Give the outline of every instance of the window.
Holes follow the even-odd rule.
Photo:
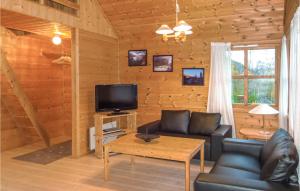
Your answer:
[[[250,49],[248,50],[235,50],[231,52],[232,66],[232,99],[234,104],[257,104],[261,103],[270,104],[275,104],[276,100],[275,86],[276,82],[275,78],[276,74],[276,56],[275,49]]]

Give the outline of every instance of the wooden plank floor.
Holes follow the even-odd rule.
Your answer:
[[[184,164],[182,163],[162,160],[137,157],[134,166],[130,166],[130,157],[123,155],[115,155],[111,157],[110,164],[111,169],[110,174],[110,180],[106,182],[103,179],[103,162],[97,158],[92,154],[76,159],[68,157],[56,161],[47,165],[42,165],[25,162],[12,159],[13,157],[34,151],[43,147],[37,143],[33,145],[29,145],[1,153],[1,191],[130,191],[180,191],[184,190]],[[196,160],[191,163],[191,184],[199,172],[199,161]],[[206,162],[205,172],[208,172],[213,164]]]

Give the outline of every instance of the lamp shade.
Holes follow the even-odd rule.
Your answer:
[[[177,25],[172,29],[175,31],[182,32],[191,30],[192,28],[192,26],[191,26],[184,21],[182,20],[180,21],[179,21]]]
[[[274,115],[279,113],[279,112],[270,106],[266,104],[261,104],[257,106],[248,112],[251,114],[262,115]]]
[[[165,25],[161,25],[156,31],[157,34],[165,35],[169,34],[172,34],[174,32],[169,26],[164,24]]]

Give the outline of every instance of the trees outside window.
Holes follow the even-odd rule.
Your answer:
[[[232,66],[232,98],[233,104],[258,104],[262,103],[267,104],[276,104],[276,49],[245,49],[243,50],[234,50],[231,52]]]

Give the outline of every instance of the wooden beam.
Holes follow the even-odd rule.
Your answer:
[[[1,71],[6,77],[13,91],[27,115],[38,134],[42,139],[46,145],[47,146],[51,145],[50,144],[49,138],[46,131],[43,129],[36,116],[36,112],[33,106],[22,88],[16,77],[14,72],[10,66],[8,61],[5,55],[2,50],[1,52]]]

